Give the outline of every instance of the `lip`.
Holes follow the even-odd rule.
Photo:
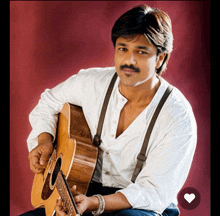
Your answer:
[[[125,68],[125,69],[122,70],[126,73],[124,74],[126,74],[130,75],[136,72],[134,70]]]

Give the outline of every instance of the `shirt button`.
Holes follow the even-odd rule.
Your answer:
[[[116,122],[118,121],[113,121],[114,124],[118,123]]]
[[[106,151],[106,154],[109,155],[109,151]]]
[[[114,137],[114,134],[111,134],[111,137]]]
[[[107,171],[106,170],[105,175],[109,175],[111,174]]]

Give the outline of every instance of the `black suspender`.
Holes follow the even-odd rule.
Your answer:
[[[97,130],[95,137],[94,135],[93,144],[94,144],[98,147],[101,143],[101,134],[104,120],[108,104],[110,98],[115,82],[117,78],[117,74],[116,71],[111,81],[106,94],[103,104],[99,120]]]
[[[171,85],[169,85],[166,90],[157,107],[152,118],[146,133],[142,147],[140,153],[138,154],[137,161],[138,159],[131,181],[134,183],[138,175],[142,168],[143,164],[146,160],[146,152],[151,133],[152,131],[157,118],[166,100],[171,92],[173,88]],[[117,78],[117,73],[115,73],[111,81],[106,94],[103,104],[99,120],[98,125],[97,131],[95,137],[94,135],[93,144],[94,144],[98,147],[101,143],[101,134],[104,120],[108,104],[114,85]]]
[[[166,90],[157,107],[154,113],[150,123],[147,130],[142,146],[142,147],[139,154],[138,155],[137,159],[138,159],[131,181],[134,183],[138,175],[142,168],[143,164],[146,160],[146,152],[150,137],[152,131],[157,118],[166,100],[171,92],[173,88],[171,85],[169,85]]]

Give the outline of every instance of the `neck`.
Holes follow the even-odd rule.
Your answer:
[[[135,86],[125,86],[120,83],[122,82],[119,82],[119,90],[122,95],[127,98],[128,102],[131,104],[149,104],[153,98],[156,92],[160,85],[160,81],[157,77],[156,74],[155,76],[139,85]]]

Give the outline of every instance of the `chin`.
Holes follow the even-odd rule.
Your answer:
[[[133,87],[137,86],[139,82],[134,82],[133,80],[127,81],[129,80],[124,81],[126,80],[120,80],[121,85],[125,86],[126,87]]]
[[[121,78],[120,76],[120,81],[123,86],[129,87],[133,87],[140,86],[140,85],[145,83],[148,79],[149,78],[142,80],[134,79],[134,77],[130,76],[125,76],[127,77],[123,77]]]
[[[121,84],[124,86],[131,87],[135,85],[136,83],[135,79],[134,81],[134,76],[121,73],[118,74],[118,75],[120,79]]]

